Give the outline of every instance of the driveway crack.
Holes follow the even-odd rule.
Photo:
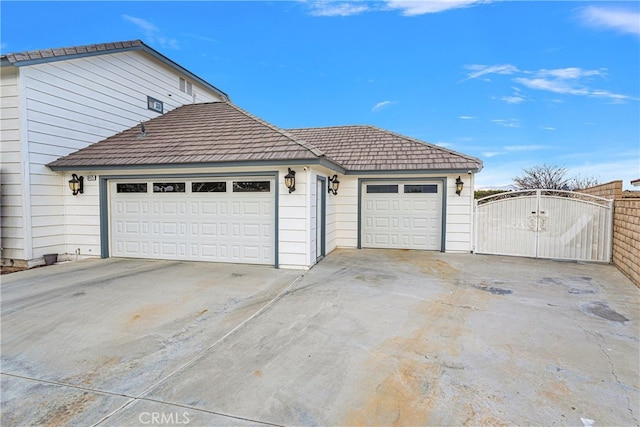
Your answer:
[[[601,353],[606,359],[609,365],[611,374],[615,381],[620,387],[624,391],[624,395],[627,402],[627,409],[635,423],[635,425],[640,425],[639,419],[635,416],[627,390],[627,388],[619,379],[615,371],[614,364],[610,356],[607,352],[601,343],[602,335],[586,330],[581,324],[580,327],[586,335],[590,335],[595,339]]]

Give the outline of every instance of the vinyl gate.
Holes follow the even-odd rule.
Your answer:
[[[498,194],[477,200],[475,204],[475,253],[572,260],[610,262],[611,258],[613,200],[606,199],[576,192],[553,190],[525,190]]]

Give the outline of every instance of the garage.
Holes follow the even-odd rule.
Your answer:
[[[361,186],[362,201],[361,206],[361,246],[365,248],[379,248],[437,250],[442,250],[442,220],[443,190],[441,181],[362,181]]]
[[[244,263],[275,265],[275,252],[276,230],[275,223],[275,182],[273,177],[252,177],[235,177],[178,179],[174,178],[138,180],[134,179],[115,180],[109,181],[110,205],[110,240],[111,256],[120,257]]]

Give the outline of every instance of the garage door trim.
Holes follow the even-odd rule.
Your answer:
[[[446,230],[446,216],[447,184],[446,186],[447,178],[445,177],[425,177],[397,178],[392,177],[388,178],[358,178],[357,196],[358,198],[357,231],[357,245],[358,249],[362,249],[362,223],[363,201],[363,196],[362,192],[363,184],[381,182],[396,182],[400,183],[413,182],[422,182],[429,183],[436,182],[441,184],[442,191],[441,208],[441,233],[440,252],[445,252]]]
[[[99,177],[99,199],[100,221],[100,236],[101,258],[106,258],[110,257],[110,228],[109,195],[109,182],[117,180],[153,180],[206,178],[237,177],[264,177],[273,178],[275,182],[274,197],[274,267],[279,268],[279,212],[279,171],[253,171],[251,172],[211,173],[179,174],[130,174],[104,175]]]

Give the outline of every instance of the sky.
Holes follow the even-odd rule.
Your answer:
[[[153,1],[35,2],[3,0],[0,4],[0,47],[1,53],[139,39],[228,94],[236,105],[281,128],[368,124],[480,158],[485,165],[476,178],[476,188],[498,188],[508,186],[528,168],[547,164],[567,169],[567,177],[596,178],[600,183],[623,179],[624,189],[634,189],[629,182],[640,177],[640,2],[521,1],[453,0],[429,1],[394,0],[378,1],[201,1],[189,2]]]

